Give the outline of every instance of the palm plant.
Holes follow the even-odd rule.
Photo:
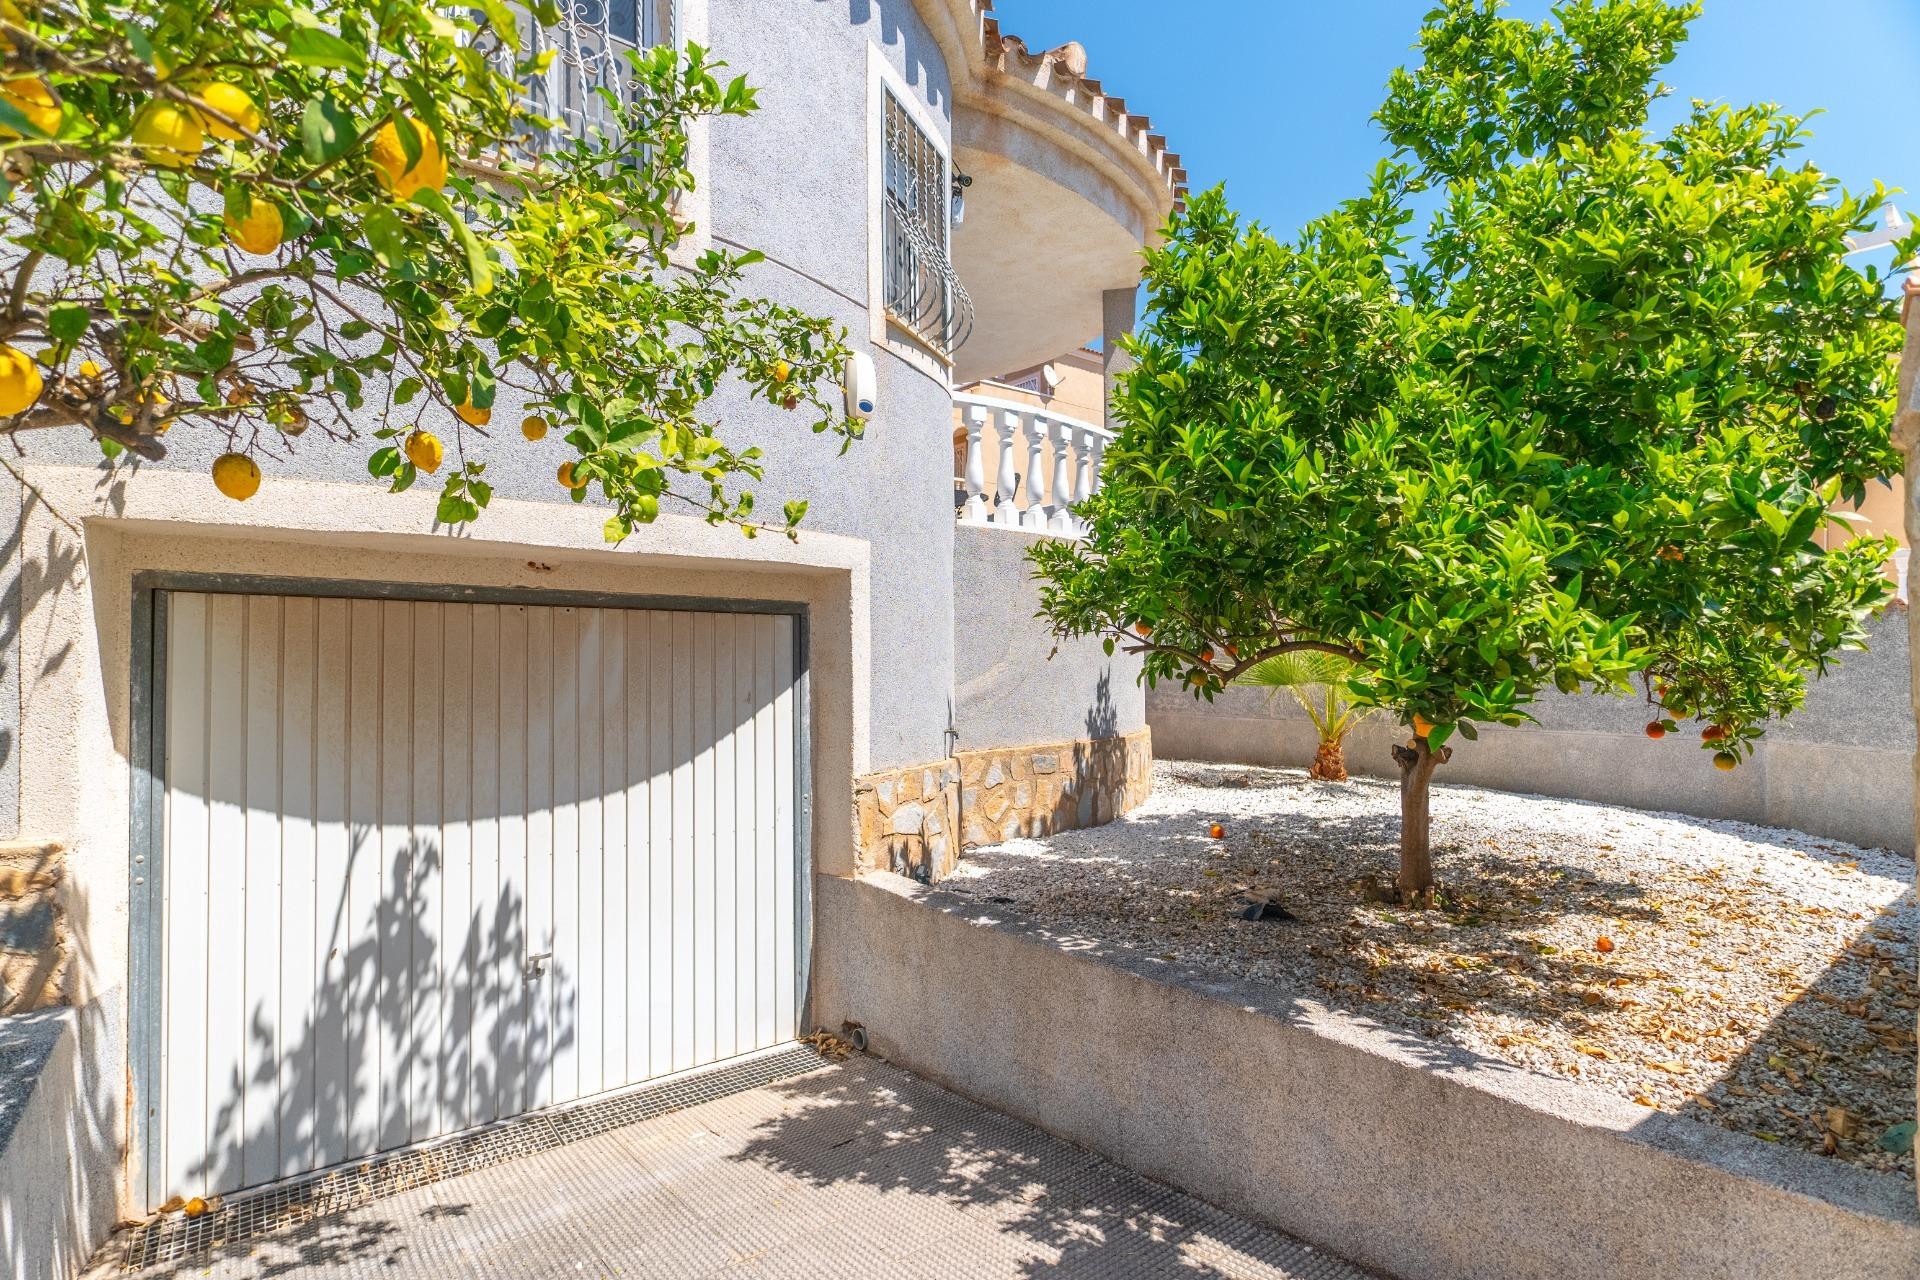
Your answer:
[[[1351,661],[1338,655],[1308,650],[1288,652],[1261,661],[1241,675],[1234,683],[1267,689],[1269,701],[1283,690],[1291,693],[1312,722],[1318,736],[1318,748],[1308,776],[1313,780],[1341,782],[1349,778],[1344,764],[1343,743],[1346,733],[1379,708],[1355,706],[1346,695],[1347,681],[1355,666]]]

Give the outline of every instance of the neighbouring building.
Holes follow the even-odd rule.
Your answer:
[[[1139,254],[1181,199],[1185,173],[1148,121],[1092,78],[1077,44],[1037,54],[999,30],[988,0],[864,0],[853,4],[614,0],[618,29],[706,45],[762,89],[758,114],[702,129],[695,143],[697,236],[764,251],[752,289],[841,321],[878,367],[878,406],[864,439],[846,455],[742,397],[718,406],[768,451],[763,506],[803,496],[812,508],[797,545],[666,515],[616,550],[551,481],[559,444],[501,452],[492,509],[462,537],[435,532],[433,498],[367,482],[364,450],[309,437],[249,503],[225,501],[206,476],[219,442],[184,435],[163,464],[108,470],[87,440],[27,440],[20,485],[0,477],[7,535],[0,613],[0,1014],[0,1053],[14,1063],[0,1097],[4,1254],[14,1274],[68,1269],[114,1223],[183,1196],[229,1193],[781,1044],[809,1028],[810,958],[868,944],[813,913],[813,882],[877,866],[935,879],[968,841],[1106,821],[1145,796],[1149,750],[1136,666],[1090,645],[1052,645],[1021,558],[1034,538],[1074,536],[1067,503],[1094,486],[1116,338],[1133,323]]]

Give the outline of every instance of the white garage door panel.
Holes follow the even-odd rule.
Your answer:
[[[794,619],[781,615],[166,592],[159,613],[158,969],[148,1001],[157,1062],[145,1148],[148,1199],[231,1191],[778,1044],[796,1031],[796,687]]]

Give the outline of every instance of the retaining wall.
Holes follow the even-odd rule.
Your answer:
[[[1911,709],[1906,609],[1900,606],[1872,623],[1870,649],[1849,655],[1829,676],[1813,681],[1803,708],[1769,728],[1754,757],[1731,774],[1717,772],[1690,732],[1655,743],[1643,735],[1651,710],[1638,699],[1548,694],[1530,709],[1539,723],[1521,728],[1482,727],[1479,740],[1453,739],[1454,756],[1434,780],[1778,826],[1867,846],[1914,852],[1915,724]],[[1289,695],[1269,699],[1264,690],[1232,687],[1208,705],[1168,685],[1147,694],[1148,717],[1160,757],[1302,767],[1312,762],[1316,741],[1311,725]],[[1358,775],[1396,777],[1390,749],[1406,732],[1381,716],[1359,725],[1346,742],[1347,768]]]
[[[1265,987],[1226,981],[1040,930],[981,900],[878,874],[857,880],[818,878],[816,938],[834,940],[814,957],[813,1021],[829,1027],[861,1021],[874,1052],[955,1090],[1172,1185],[1406,1280],[1818,1280],[1920,1275],[1920,1218],[1911,1184],[1765,1143],[1341,1015]]]

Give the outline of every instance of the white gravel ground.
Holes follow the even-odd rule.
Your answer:
[[[1434,846],[1444,908],[1422,913],[1367,901],[1366,877],[1391,878],[1397,834],[1397,788],[1381,782],[1311,783],[1300,771],[1157,763],[1151,801],[1110,826],[972,850],[946,887],[996,898],[1051,928],[1294,991],[1536,1070],[1575,1077],[1641,1102],[1912,1178],[1913,1156],[1888,1150],[1915,1109],[1916,938],[1920,937],[1911,860],[1784,830],[1460,787],[1434,789]],[[1295,922],[1248,921],[1241,918],[1246,889],[1276,890]]]

